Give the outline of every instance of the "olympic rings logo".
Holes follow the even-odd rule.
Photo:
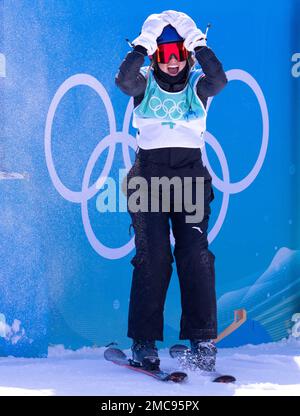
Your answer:
[[[149,106],[154,113],[157,118],[163,119],[168,117],[172,120],[178,120],[183,117],[187,109],[187,104],[186,106],[185,100],[182,100],[177,103],[173,99],[169,98],[166,99],[162,102],[160,98],[156,96],[152,96],[149,102]]]
[[[48,111],[45,129],[45,154],[47,167],[53,184],[62,197],[71,202],[81,204],[81,211],[84,229],[89,242],[95,251],[100,255],[108,259],[119,259],[130,253],[134,247],[134,236],[125,244],[117,248],[110,248],[101,243],[94,233],[91,224],[88,211],[88,200],[94,197],[109,175],[113,163],[116,144],[121,143],[124,162],[127,171],[132,167],[128,148],[136,149],[136,139],[129,134],[129,126],[133,109],[133,99],[129,100],[125,113],[122,131],[117,131],[114,110],[110,98],[102,84],[95,78],[87,74],[77,74],[67,79],[58,89],[53,98]],[[90,156],[84,173],[81,191],[74,191],[66,187],[57,174],[52,156],[51,139],[53,120],[59,104],[66,93],[73,88],[80,85],[84,85],[94,90],[102,100],[107,111],[110,133],[100,141]],[[220,144],[212,134],[206,131],[204,135],[205,143],[212,147],[218,158],[221,166],[223,179],[219,178],[213,170],[207,157],[205,146],[202,150],[204,163],[211,174],[214,187],[223,193],[223,197],[220,212],[215,223],[207,237],[210,244],[217,236],[224,222],[228,208],[230,195],[242,192],[254,181],[263,165],[267,150],[269,137],[269,116],[266,101],[259,85],[250,74],[242,70],[234,69],[226,72],[228,81],[240,81],[245,83],[254,93],[258,101],[262,117],[262,131],[261,144],[258,157],[252,169],[243,179],[234,183],[230,182],[229,168],[226,157]],[[109,148],[107,159],[98,180],[93,184],[89,186],[91,174],[96,163],[105,148]],[[207,106],[207,113],[212,103],[213,98],[209,98]],[[169,115],[174,113],[173,106],[168,108]],[[158,112],[158,103],[152,104]],[[177,104],[176,110],[180,112],[179,108]]]

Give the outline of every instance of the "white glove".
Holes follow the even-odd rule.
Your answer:
[[[172,10],[168,10],[161,13],[162,18],[167,22],[173,26],[177,31],[180,36],[185,39],[184,41],[184,45],[188,51],[193,51],[198,46],[206,46],[206,38],[204,33],[199,29],[197,27],[195,23],[192,18],[190,18],[186,13],[179,12]]]
[[[147,49],[148,55],[152,55],[156,51],[157,47],[156,39],[160,36],[165,26],[167,26],[169,23],[164,20],[161,16],[161,14],[151,14],[145,21],[142,27],[141,33],[135,40],[131,41],[134,46],[141,45]]]

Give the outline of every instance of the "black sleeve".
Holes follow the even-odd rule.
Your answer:
[[[207,97],[214,96],[220,92],[224,88],[228,81],[227,79],[221,63],[218,59],[214,53],[210,48],[204,46],[195,48],[195,54],[196,58],[202,69],[204,73],[204,76],[200,78],[197,84],[197,92],[198,96],[202,99],[206,99]]]
[[[144,63],[145,56],[147,55],[147,50],[143,47],[138,45],[132,51],[128,52],[120,67],[118,72],[115,78],[115,82],[118,87],[126,94],[133,97],[142,95],[145,91],[147,82],[145,77],[139,72]]]

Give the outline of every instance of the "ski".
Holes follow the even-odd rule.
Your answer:
[[[127,357],[123,351],[117,348],[109,347],[104,351],[104,358],[108,361],[131,370],[139,372],[161,381],[172,381],[176,383],[180,383],[187,379],[187,373],[179,371],[169,372],[164,371],[159,368],[159,359],[154,360],[154,362],[148,362],[146,367],[138,363]],[[247,318],[246,310],[244,309],[234,310],[234,321],[213,341],[216,343],[220,341],[240,327],[245,322]],[[229,375],[221,374],[217,372],[203,372],[202,375],[208,375],[211,379],[212,382],[221,383],[231,383],[236,381],[235,377]],[[175,344],[169,350],[170,356],[173,358],[177,358],[189,349],[187,346],[180,344]]]
[[[237,380],[234,376],[226,374],[222,374],[218,372],[214,371],[210,372],[204,372],[204,370],[201,374],[202,376],[206,376],[210,377],[211,381],[217,383],[233,383]],[[179,358],[185,355],[188,350],[189,352],[189,348],[185,345],[181,344],[177,344],[173,346],[169,349],[169,353],[172,358]]]
[[[187,377],[186,373],[180,371],[168,372],[162,370],[158,367],[159,361],[158,359],[153,362],[149,362],[147,367],[142,366],[141,364],[134,361],[127,357],[125,353],[121,349],[109,347],[104,352],[104,358],[108,361],[131,370],[139,372],[152,377],[158,380],[163,381],[171,381],[176,383],[180,383],[184,381]],[[157,369],[151,369],[151,365],[155,368]]]

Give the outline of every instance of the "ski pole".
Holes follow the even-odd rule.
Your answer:
[[[208,23],[206,28],[205,35],[205,39],[207,39],[208,30],[210,29],[211,25],[211,23]]]

